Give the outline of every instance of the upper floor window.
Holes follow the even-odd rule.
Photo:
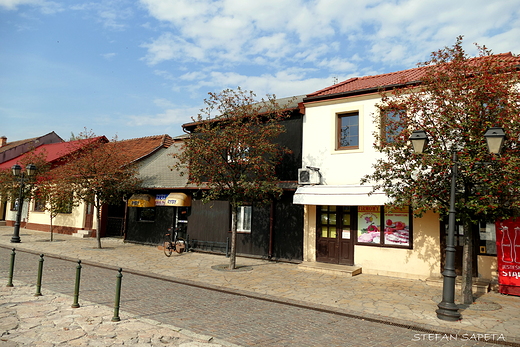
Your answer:
[[[359,149],[359,112],[351,112],[353,113],[338,114],[337,117],[337,149]]]
[[[389,109],[385,110],[381,110],[381,137],[387,144],[394,143],[401,134],[404,129],[404,123],[402,120],[406,114],[406,110],[394,110]]]

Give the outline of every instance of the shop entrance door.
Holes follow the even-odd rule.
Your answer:
[[[351,208],[347,206],[317,206],[317,236],[316,245],[317,249],[316,260],[322,262],[346,265],[354,265],[354,244],[351,235],[351,230],[355,230],[352,224],[354,220],[351,216]]]

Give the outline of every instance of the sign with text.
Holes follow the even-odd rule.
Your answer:
[[[503,294],[520,295],[520,219],[511,219],[507,220],[496,222],[496,235],[497,253],[498,271],[499,291]]]

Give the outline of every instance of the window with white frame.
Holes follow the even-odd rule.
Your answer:
[[[238,207],[237,216],[237,232],[249,233],[251,232],[252,210],[252,206],[250,205],[242,205]]]

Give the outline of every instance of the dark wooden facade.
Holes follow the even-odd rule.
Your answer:
[[[237,233],[237,254],[255,256],[268,259],[295,261],[301,261],[303,256],[303,206],[292,204],[293,192],[285,192],[281,198],[272,202],[272,204],[253,204],[252,214],[251,233]],[[204,204],[199,200],[194,200],[191,214],[188,220],[188,232],[190,240],[204,240],[204,247],[200,248],[215,252],[224,253],[225,249],[221,246],[231,238],[231,208],[228,201],[212,201]]]
[[[155,220],[151,221],[144,221],[139,218],[139,207],[129,207],[127,215],[127,223],[125,239],[127,241],[153,245],[158,245],[162,243],[165,235],[168,231],[168,228],[170,228],[175,217],[176,207],[164,206],[158,206],[154,208],[155,210]]]
[[[237,234],[237,254],[280,260],[299,261],[303,260],[303,205],[293,205],[293,196],[297,186],[297,173],[302,161],[302,134],[303,116],[298,107],[294,106],[291,117],[283,121],[286,131],[276,139],[277,143],[291,150],[290,154],[285,155],[282,161],[276,168],[276,173],[285,188],[282,197],[268,205],[253,202],[251,232]],[[193,199],[187,226],[187,231],[189,238],[195,245],[197,249],[225,253],[225,245],[231,237],[231,209],[228,201],[215,201],[203,203],[196,195]],[[160,245],[167,230],[172,224],[175,214],[175,207],[156,206],[155,221],[139,221],[139,208],[129,207],[127,211],[125,240],[135,242]],[[179,189],[171,186],[170,191]],[[165,190],[169,187],[160,187]]]

